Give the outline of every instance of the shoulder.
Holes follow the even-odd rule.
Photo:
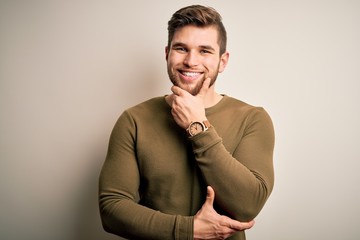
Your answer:
[[[164,96],[155,97],[142,102],[138,104],[128,108],[123,111],[118,118],[114,126],[122,128],[132,126],[130,127],[134,128],[141,122],[147,122],[151,121],[156,118],[167,113],[167,107],[169,107],[166,102]]]
[[[147,100],[129,108],[123,112],[132,115],[141,115],[152,114],[156,113],[154,111],[158,112],[161,111],[165,110],[168,106],[165,100],[165,97],[163,96],[159,96],[161,97],[155,97]]]
[[[221,106],[219,106],[221,113],[222,111],[224,115],[230,115],[239,117],[239,118],[251,120],[260,119],[267,120],[267,121],[271,120],[269,115],[267,111],[261,106],[255,106],[230,96],[224,95],[222,102],[221,101]]]
[[[133,121],[150,121],[155,118],[160,117],[169,113],[171,108],[170,107],[166,102],[165,100],[165,96],[158,96],[160,97],[155,97],[128,108],[124,110],[120,116],[120,120],[122,118]]]
[[[163,106],[165,102],[165,97],[163,96],[158,96],[160,97],[155,97],[142,102],[138,104],[127,109],[126,111],[135,111],[141,109],[141,110],[146,109],[150,107],[158,107],[156,108]]]
[[[216,110],[217,111],[221,110],[219,109],[226,111],[240,112],[243,114],[249,114],[255,112],[263,112],[265,111],[263,107],[259,106],[255,106],[243,101],[230,96],[224,95],[223,99],[219,102],[218,106],[215,106]]]
[[[255,106],[242,101],[228,96],[225,100],[229,103],[226,103],[231,106],[231,110],[233,113],[234,119],[240,120],[248,131],[253,131],[255,128],[264,134],[269,134],[269,136],[274,136],[274,128],[272,120],[269,114],[264,107],[260,106]]]
[[[226,103],[227,106],[235,108],[241,108],[246,109],[254,107],[255,106],[251,105],[250,104],[235,98],[227,95],[224,95],[223,98],[223,102]]]

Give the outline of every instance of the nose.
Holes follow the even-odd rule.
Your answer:
[[[184,65],[185,65],[189,67],[197,66],[199,64],[199,60],[198,56],[195,52],[191,51],[189,51],[184,59]]]

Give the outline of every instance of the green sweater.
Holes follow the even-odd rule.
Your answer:
[[[206,115],[212,126],[209,130],[189,139],[186,131],[178,126],[173,119],[170,106],[166,102],[164,97],[154,98],[124,111],[115,125],[110,138],[108,153],[100,175],[99,186],[99,203],[102,222],[105,230],[129,239],[193,239],[193,217],[205,201],[207,185],[212,186],[215,192],[215,208],[218,213],[242,221],[253,220],[263,207],[272,190],[274,181],[273,162],[274,133],[271,119],[263,108],[255,107],[225,95],[219,103],[206,110]],[[245,232],[238,232],[229,239],[245,239]]]

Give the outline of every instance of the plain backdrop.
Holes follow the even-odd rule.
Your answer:
[[[97,202],[97,186],[99,173],[106,154],[109,135],[116,120],[123,110],[149,98],[170,93],[170,85],[167,75],[164,50],[167,40],[167,23],[173,12],[184,6],[197,3],[215,7],[222,15],[228,34],[229,65],[224,73],[220,74],[216,85],[219,92],[238,98],[251,104],[264,107],[272,117],[276,131],[275,163],[276,179],[274,191],[256,221],[256,226],[247,233],[249,240],[275,239],[280,240],[330,239],[352,240],[360,239],[360,173],[360,106],[360,0],[281,0],[175,1],[57,0],[0,0],[0,239],[75,240],[120,239],[103,231],[100,221]]]

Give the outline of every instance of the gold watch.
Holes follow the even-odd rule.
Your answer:
[[[207,130],[211,126],[209,121],[207,120],[206,120],[202,122],[194,121],[196,122],[191,122],[188,128],[186,129],[189,136],[191,136],[191,137],[196,135]]]

